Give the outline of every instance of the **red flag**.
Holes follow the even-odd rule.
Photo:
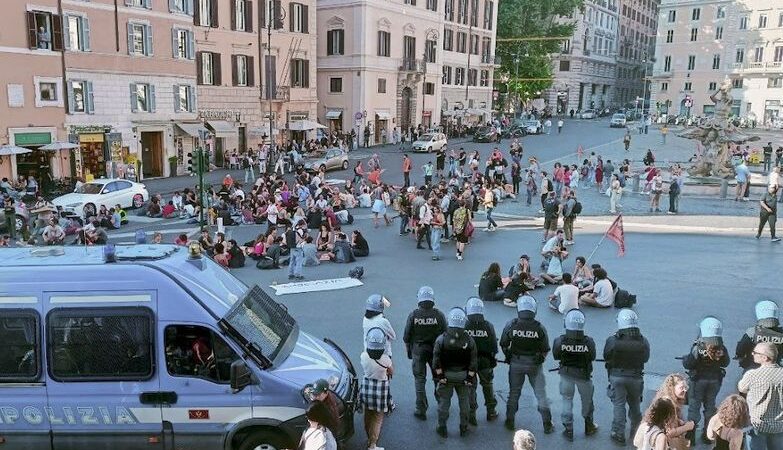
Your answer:
[[[609,228],[606,233],[606,237],[615,242],[619,246],[618,252],[618,256],[622,257],[625,253],[624,231],[623,226],[622,215],[618,215],[615,220]]]
[[[584,150],[581,144],[579,144],[577,149],[577,153],[579,157],[583,156],[584,152]]]

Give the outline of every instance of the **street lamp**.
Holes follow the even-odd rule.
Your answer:
[[[424,122],[424,113],[426,93],[427,63],[429,58],[432,58],[432,62],[435,64],[436,60],[437,42],[439,38],[439,34],[437,30],[433,29],[429,29],[425,37],[425,42],[424,55],[422,63],[423,78],[422,85],[422,107],[421,111],[422,123]],[[430,49],[430,41],[435,42]]]
[[[271,81],[272,77],[267,71],[272,69],[271,58],[271,40],[272,28],[278,26],[282,27],[282,22],[285,17],[285,10],[281,7],[274,7],[266,21],[267,31],[267,60],[270,64],[263,64],[260,53],[259,56],[259,74],[266,74],[266,79],[259,84],[266,87],[266,96],[268,101],[269,115],[269,146],[270,152],[273,148],[273,100],[277,94],[272,91]],[[263,6],[259,6],[259,26],[263,28]],[[259,31],[259,44],[261,44],[261,34]],[[259,54],[262,50],[260,47]]]

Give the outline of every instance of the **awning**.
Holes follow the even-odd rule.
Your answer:
[[[390,120],[391,116],[389,112],[384,110],[380,110],[375,113],[378,118],[378,120]]]
[[[193,124],[187,123],[176,123],[177,128],[178,128],[183,132],[188,135],[195,138],[199,138],[199,133],[200,131],[208,133],[208,130],[200,124],[192,123]]]
[[[326,112],[326,119],[329,120],[333,120],[340,119],[342,115],[342,111],[336,110],[331,110]]]
[[[307,120],[297,120],[295,121],[291,121],[288,128],[293,131],[305,131],[312,130],[320,128],[329,128],[325,126],[313,121]]]
[[[441,114],[443,117],[452,116],[454,115],[454,111],[448,110],[443,110]]]
[[[215,137],[222,138],[229,137],[233,137],[237,135],[237,129],[234,123],[232,122],[216,120],[211,120],[206,123],[214,131]]]

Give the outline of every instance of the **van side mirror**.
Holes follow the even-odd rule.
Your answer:
[[[252,383],[252,374],[249,368],[245,362],[241,360],[235,360],[230,367],[230,385],[233,393],[237,393],[241,391]]]

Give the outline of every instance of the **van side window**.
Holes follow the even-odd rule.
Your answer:
[[[38,380],[40,367],[39,360],[40,356],[39,323],[38,313],[32,310],[2,310],[2,319],[0,319],[0,382],[31,382]]]
[[[165,328],[165,346],[167,371],[173,376],[202,378],[219,384],[228,384],[230,380],[230,366],[239,357],[223,339],[211,330],[205,327],[186,325],[173,325]]]
[[[52,311],[47,318],[48,354],[49,365],[52,377],[57,380],[68,381],[100,380],[131,381],[145,380],[151,378],[154,371],[153,332],[153,320],[151,311],[141,308],[72,309],[65,308]]]

